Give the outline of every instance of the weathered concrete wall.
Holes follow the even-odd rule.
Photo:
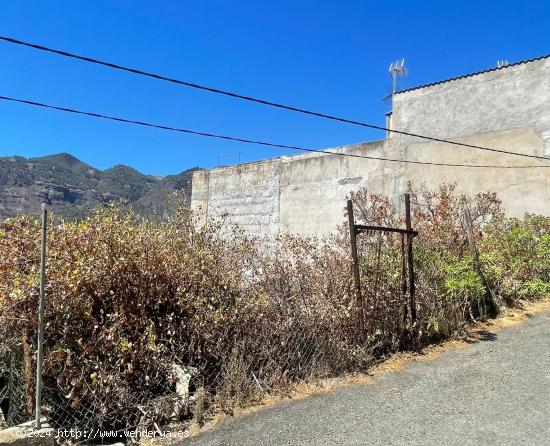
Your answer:
[[[444,182],[457,183],[457,192],[472,194],[481,192],[496,191],[502,200],[508,216],[522,216],[524,212],[550,214],[550,168],[469,168],[426,166],[408,164],[406,168],[406,179],[414,184],[424,183],[434,187]],[[481,165],[520,166],[541,165],[537,160],[472,150],[459,147],[449,149],[449,145],[438,143],[418,143],[405,146],[407,158],[413,160],[477,164]],[[516,150],[521,147],[521,151],[536,154],[542,153],[544,146],[542,139],[533,129],[515,129],[507,131],[492,133],[457,139],[461,142],[488,147],[497,147],[507,150]]]
[[[545,155],[550,155],[550,57],[539,60],[510,66],[496,70],[448,81],[422,88],[413,89],[396,94],[393,101],[393,111],[394,127],[399,130],[450,139],[465,137],[522,128],[533,129],[545,143]],[[412,139],[403,137],[395,135],[399,139]],[[471,149],[460,149],[467,152]],[[453,151],[452,147],[446,151]],[[512,162],[516,159],[510,158]]]
[[[523,168],[527,166],[550,164],[546,162],[435,142],[395,134],[389,140],[350,146],[330,150],[360,155],[442,163],[512,166],[516,168],[475,168],[420,165],[344,157],[333,154],[311,154],[278,158],[261,162],[197,172],[193,176],[192,207],[203,217],[219,217],[227,213],[231,220],[240,224],[253,234],[271,235],[283,232],[324,235],[344,221],[345,198],[350,192],[366,185],[372,193],[383,193],[396,200],[403,193],[409,181],[416,185],[423,183],[433,187],[445,182],[456,182],[460,193],[494,191],[500,194],[508,214],[519,216],[526,212],[550,214],[550,168]],[[393,128],[406,131],[483,146],[530,154],[550,156],[550,58],[546,58],[399,93],[394,96]]]
[[[197,172],[193,176],[192,208],[203,218],[219,217],[227,213],[233,221],[243,226],[252,234],[269,235],[284,232],[311,234],[326,234],[344,221],[345,200],[350,191],[366,186],[374,192],[397,197],[402,189],[403,183],[402,178],[404,170],[372,160],[339,156],[328,153],[324,154],[311,154],[278,158],[261,162]],[[381,141],[342,148],[335,151],[381,157],[387,142]]]
[[[462,142],[475,145],[541,156],[550,156],[550,58],[521,64],[396,94],[393,103],[394,129]],[[464,193],[498,191],[508,215],[520,216],[527,212],[550,214],[550,168],[521,168],[505,169],[434,167],[406,164],[406,179],[416,184],[424,182],[435,186],[444,182],[456,182],[458,191]],[[412,137],[395,135],[391,143],[399,148],[405,159],[447,163],[510,166],[550,165],[548,162],[440,143],[428,142]]]
[[[293,233],[314,234],[325,234],[343,222],[347,195],[358,188],[366,186],[373,192],[397,197],[401,189],[400,177],[402,172],[395,166],[385,166],[378,161],[333,155],[313,156],[305,156],[288,158],[281,164],[280,179],[280,230]],[[382,156],[386,145],[384,141],[347,147],[341,151],[351,154],[359,154],[369,156]]]
[[[273,235],[279,232],[280,163],[280,159],[269,160],[271,161],[239,165],[229,168],[221,168],[208,171],[198,171],[194,173],[193,178],[192,197],[191,206],[202,218],[218,218],[227,214],[230,220],[246,228],[250,233],[258,235]]]

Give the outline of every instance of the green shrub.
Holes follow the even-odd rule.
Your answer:
[[[503,300],[513,305],[520,298],[541,298],[549,295],[547,285],[550,281],[550,217],[527,215],[522,220],[515,218],[506,220],[498,231],[493,230],[487,238],[481,241],[481,249],[484,254],[483,258],[487,266],[488,278]]]

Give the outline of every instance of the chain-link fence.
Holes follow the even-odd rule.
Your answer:
[[[369,361],[369,351],[357,343],[356,302],[351,284],[349,252],[331,244],[325,246],[312,241],[291,238],[274,242],[269,253],[237,230],[229,237],[214,224],[199,228],[185,215],[159,226],[141,222],[120,209],[100,211],[85,222],[49,222],[48,228],[47,277],[42,294],[41,224],[27,217],[1,223],[0,235],[0,301],[0,388],[4,424],[12,425],[35,418],[37,394],[42,396],[41,413],[53,429],[77,431],[81,439],[97,439],[98,435],[129,437],[125,431],[182,432],[191,423],[201,424],[215,412],[232,413],[235,409],[261,402],[266,394],[289,392],[294,384],[359,369]],[[37,364],[40,320],[37,314],[38,302],[45,293],[44,355],[41,392],[37,393]]]
[[[243,407],[262,402],[266,395],[290,393],[298,384],[366,369],[372,360],[405,347],[452,335],[463,328],[468,314],[477,317],[474,306],[485,292],[472,268],[466,243],[455,242],[466,237],[454,213],[437,220],[428,215],[422,220],[427,238],[417,244],[418,274],[408,274],[404,243],[409,232],[387,230],[402,227],[401,216],[388,200],[358,196],[358,221],[383,223],[383,231],[362,224],[357,242],[360,287],[364,297],[361,308],[353,278],[349,227],[324,240],[284,235],[263,245],[236,229],[232,232],[223,222],[199,226],[185,214],[159,224],[142,221],[121,208],[99,210],[83,222],[55,221],[48,226],[48,241],[42,401],[42,414],[54,429],[78,432],[79,440],[108,441],[115,436],[132,439],[136,431],[160,434],[171,431],[184,432],[191,423],[201,424],[216,412],[231,413]],[[30,218],[20,218],[0,224],[0,351],[0,400],[4,425],[32,419],[35,414],[40,266],[40,223]],[[411,278],[417,278],[418,304],[410,300]],[[448,281],[449,273],[458,277],[458,288]],[[419,310],[414,324],[413,306]]]
[[[124,370],[124,358],[137,353],[130,344],[123,348],[119,358],[112,358],[120,363],[118,374],[108,375],[99,370],[82,379],[74,374],[75,366],[71,367],[72,381],[66,382],[63,375],[67,372],[61,368],[54,374],[49,366],[44,376],[42,412],[49,425],[60,432],[72,429],[79,440],[132,436],[127,431],[151,431],[160,435],[170,431],[183,432],[190,423],[201,423],[213,412],[232,412],[235,408],[259,402],[268,393],[289,391],[291,383],[332,376],[357,368],[366,357],[354,344],[350,332],[329,321],[331,315],[323,309],[310,308],[305,302],[280,303],[279,312],[261,319],[242,313],[243,320],[237,325],[243,329],[228,328],[218,332],[219,337],[199,356],[192,345],[178,352],[156,352],[151,345],[151,355],[159,359],[159,370],[139,374],[130,369]],[[0,393],[5,425],[13,425],[26,421],[33,417],[35,352],[28,345],[2,351],[0,367],[2,379]],[[45,363],[50,364],[59,360],[60,350],[49,347],[45,353]],[[143,358],[144,362],[150,362],[150,358]]]

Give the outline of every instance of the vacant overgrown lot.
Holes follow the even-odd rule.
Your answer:
[[[497,307],[516,305],[520,299],[536,299],[550,295],[550,217],[527,215],[522,219],[505,219],[497,195],[458,196],[450,184],[436,191],[412,190],[413,224],[419,235],[415,240],[415,257],[418,321],[412,325],[407,297],[402,290],[401,239],[389,235],[368,234],[359,238],[361,277],[364,294],[364,333],[358,333],[358,312],[352,279],[347,226],[324,240],[284,235],[273,240],[254,239],[221,220],[200,227],[184,207],[163,223],[147,222],[120,207],[96,210],[87,219],[68,222],[54,217],[48,229],[44,382],[45,388],[45,410],[54,424],[65,427],[120,429],[137,426],[162,426],[174,420],[194,418],[199,422],[214,411],[232,412],[235,408],[257,403],[267,394],[283,392],[293,383],[365,370],[373,360],[397,350],[414,348],[459,334],[468,323],[486,317],[493,302]],[[34,380],[39,272],[40,223],[29,216],[4,221],[0,226],[0,350],[20,357],[23,394],[22,410],[31,416]],[[386,198],[362,190],[352,195],[357,219],[364,223],[403,226],[395,205]],[[486,284],[474,269],[462,217],[464,208],[470,212]],[[182,392],[182,371],[190,383]]]

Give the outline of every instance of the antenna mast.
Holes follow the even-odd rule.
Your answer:
[[[401,60],[397,60],[396,62],[392,62],[389,67],[389,72],[392,79],[392,95],[397,92],[397,82],[399,78],[404,78],[407,74],[408,70],[405,66],[405,61],[403,57]]]

